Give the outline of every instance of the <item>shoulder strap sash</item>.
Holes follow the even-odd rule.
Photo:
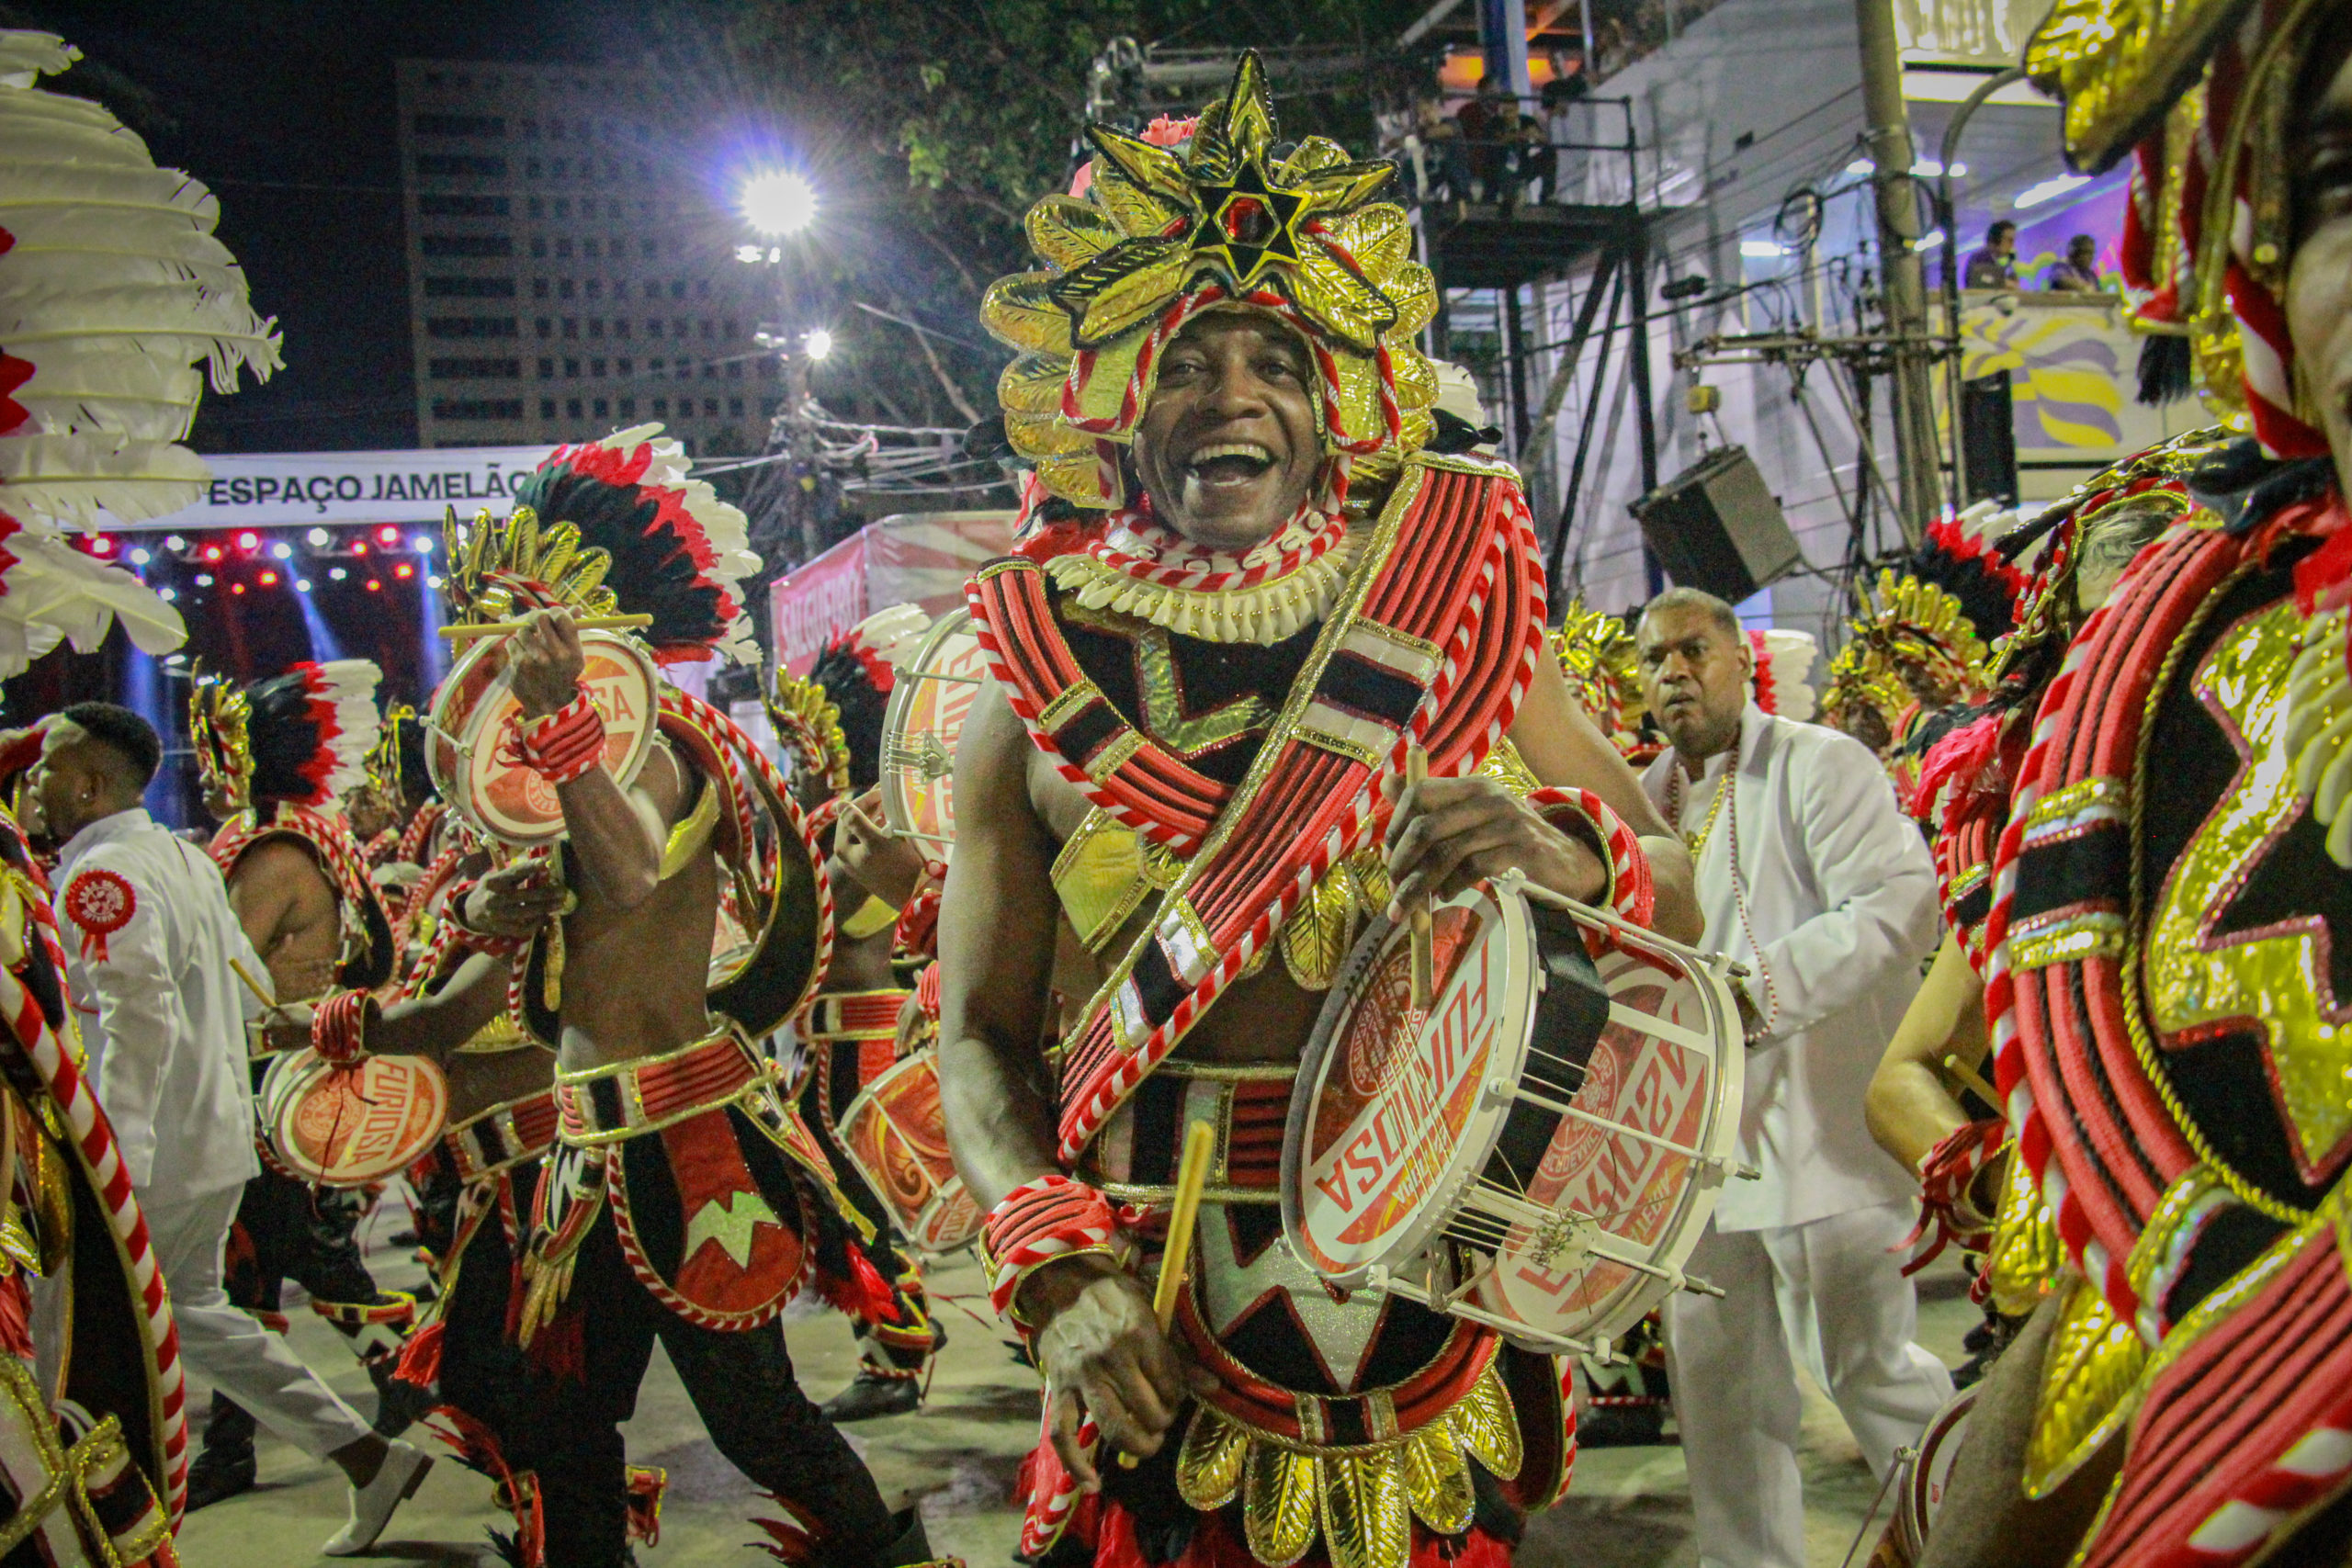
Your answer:
[[[1544,592],[1531,520],[1512,470],[1501,464],[1423,455],[1409,462],[1384,509],[1340,604],[1329,619],[1249,773],[1218,808],[1151,929],[1125,953],[1064,1044],[1060,1156],[1072,1161],[1138,1082],[1160,1063],[1283,921],[1316,878],[1363,842],[1382,807],[1381,783],[1401,768],[1408,743],[1419,739],[1439,773],[1467,773],[1508,728],[1534,671],[1543,631]],[[1077,670],[1038,598],[1017,604],[1013,594],[1043,592],[1011,563],[990,563],[968,592],[983,647],[1035,742],[1090,799],[1126,822],[1146,818],[1136,795],[1115,793],[1105,779],[1131,782],[1101,762],[1116,712],[1053,673]],[[1037,697],[1072,691],[1067,716]],[[1093,765],[1074,767],[1065,745],[1083,746]],[[1100,704],[1103,716],[1072,737],[1072,725]],[[1162,841],[1182,842],[1160,822]]]

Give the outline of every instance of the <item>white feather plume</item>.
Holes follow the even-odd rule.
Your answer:
[[[337,801],[366,781],[366,761],[379,739],[380,721],[375,698],[382,678],[379,667],[368,659],[348,659],[322,662],[308,681],[312,699],[332,705],[336,732],[324,742],[334,760],[324,785],[330,797]]]
[[[96,528],[102,512],[134,522],[194,504],[209,475],[200,458],[175,444],[186,437],[208,378],[214,391],[233,391],[243,370],[263,380],[281,365],[276,324],[251,310],[243,270],[215,235],[219,205],[202,184],[177,171],[156,168],[143,141],[98,105],[37,88],[37,77],[66,69],[79,53],[51,33],[0,30],[0,344],[34,371],[11,395],[28,415],[10,429],[0,413],[0,508],[24,520]]]
[[[1756,656],[1758,705],[1767,711],[1795,721],[1811,722],[1817,713],[1817,695],[1809,679],[1818,653],[1818,642],[1809,632],[1777,627],[1749,634]]]
[[[931,617],[918,604],[903,604],[876,612],[859,622],[851,634],[893,667],[903,667],[912,659],[922,637],[932,625]]]
[[[39,527],[20,526],[0,514],[0,679],[21,673],[30,663],[67,640],[79,652],[96,652],[118,619],[135,648],[152,656],[169,652],[186,641],[186,626],[178,612],[127,571],[105,564],[73,547],[66,538]]]
[[[692,461],[677,440],[662,437],[663,424],[652,422],[614,433],[596,444],[625,455],[645,446],[651,453],[640,484],[676,491],[683,495],[685,509],[702,528],[715,562],[707,574],[723,585],[741,605],[744,595],[741,581],[761,570],[762,558],[749,548],[749,521],[741,510],[719,498],[708,482],[691,478]],[[762,660],[748,615],[741,613],[717,648],[735,662],[756,669]]]

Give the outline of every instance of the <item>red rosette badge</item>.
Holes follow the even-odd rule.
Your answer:
[[[136,911],[134,888],[122,875],[107,869],[91,869],[75,875],[66,888],[63,906],[65,913],[80,931],[80,952],[85,960],[107,961],[107,938],[127,925]]]

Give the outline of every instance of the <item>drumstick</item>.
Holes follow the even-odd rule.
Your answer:
[[[446,640],[463,641],[495,636],[508,635],[521,630],[525,623],[518,619],[500,622],[450,625],[439,628],[438,635]],[[580,617],[573,621],[574,627],[582,630],[604,630],[644,627],[652,625],[652,615],[646,614]]]
[[[2003,1106],[2003,1100],[1996,1089],[1977,1073],[1961,1061],[1958,1055],[1944,1055],[1943,1066],[1962,1086],[1974,1091],[1990,1105],[1998,1110]]]
[[[1154,1314],[1163,1335],[1171,1329],[1186,1271],[1215,1141],[1214,1126],[1207,1120],[1195,1120],[1190,1124],[1183,1145],[1160,1269],[1154,1293]],[[1122,1451],[1118,1459],[1122,1468],[1134,1469],[1139,1462],[1138,1456]]]
[[[270,993],[265,989],[239,960],[232,958],[228,961],[230,965],[236,975],[266,1008],[272,1011],[281,1010],[280,1006]]]
[[[1427,1012],[1434,999],[1432,919],[1427,898],[1419,899],[1408,913],[1409,926],[1411,1004],[1416,1011]],[[1426,750],[1417,742],[1408,746],[1406,755],[1406,781],[1408,788],[1416,787],[1426,781],[1428,762]]]

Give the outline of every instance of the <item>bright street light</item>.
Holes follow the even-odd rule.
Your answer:
[[[743,185],[740,202],[745,218],[754,231],[765,236],[793,235],[808,228],[815,219],[818,202],[816,190],[805,177],[794,171],[781,170],[757,175]]]
[[[822,361],[828,357],[833,347],[833,337],[828,329],[817,328],[808,332],[804,338],[804,349],[811,361]]]

